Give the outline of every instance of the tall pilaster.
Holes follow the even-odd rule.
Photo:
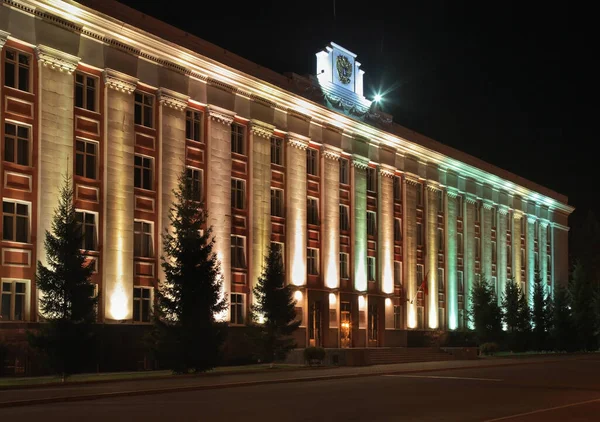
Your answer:
[[[464,292],[465,296],[465,310],[468,312],[472,305],[472,289],[475,279],[475,227],[474,223],[475,217],[475,204],[477,200],[476,197],[470,194],[465,194],[466,210],[466,214],[463,228],[464,232],[465,242],[464,256],[465,280]],[[473,328],[472,322],[468,322],[468,327]]]
[[[534,242],[535,238],[536,218],[533,216],[527,216],[526,237],[526,272],[527,292],[527,296],[531,308],[533,305],[533,295],[535,279],[535,246]]]
[[[426,298],[428,311],[428,327],[434,329],[438,327],[438,291],[437,268],[438,253],[437,230],[437,195],[440,190],[439,186],[428,182],[426,192],[426,234],[425,241],[427,250],[425,264],[426,264],[425,273],[428,274],[428,289],[429,293]]]
[[[540,259],[539,268],[540,271],[539,276],[542,281],[542,285],[544,286],[544,290],[547,294],[550,293],[550,289],[548,289],[547,284],[548,277],[547,276],[548,272],[547,263],[547,234],[548,220],[540,220],[539,247],[538,245],[539,253],[539,261]]]
[[[7,40],[10,35],[10,33],[2,30],[0,30],[0,54],[2,54],[3,48]],[[0,81],[2,81],[2,70],[3,72],[2,66],[0,66]],[[3,111],[3,107],[0,107],[0,116],[2,116]],[[2,160],[0,160],[0,172],[2,169]]]
[[[492,273],[492,250],[491,245],[492,213],[493,203],[490,201],[483,201],[483,215],[481,229],[481,238],[482,258],[481,267],[482,277],[491,281]]]
[[[221,273],[223,280],[223,287],[222,296],[228,300],[231,289],[231,174],[232,167],[231,150],[231,126],[235,113],[209,104],[208,109],[210,118],[208,125],[207,150],[207,168],[208,172],[206,192],[208,216],[207,220],[208,226],[212,228],[215,240],[214,251],[220,263]],[[224,312],[216,317],[222,320],[229,320],[229,312]]]
[[[521,219],[524,218],[522,213],[516,210],[513,214],[512,244],[512,252],[513,256],[512,259],[512,267],[513,279],[519,288],[521,288],[521,243]]]
[[[368,164],[368,159],[358,156],[353,156],[352,167],[354,192],[353,199],[353,204],[354,222],[353,227],[354,249],[354,284],[357,291],[365,292],[367,289],[367,226],[366,222],[367,202],[366,189],[367,191],[366,171]]]
[[[404,179],[405,183],[403,191],[403,199],[404,231],[405,235],[403,240],[404,252],[406,282],[405,283],[405,289],[408,301],[407,304],[407,324],[408,328],[417,328],[417,312],[416,295],[418,287],[416,277],[417,253],[416,222],[416,218],[417,196],[416,187],[419,182],[415,177],[407,175]]]
[[[137,79],[122,73],[107,68],[104,73],[105,83],[105,107],[106,135],[104,145],[106,168],[104,175],[105,197],[103,203],[105,219],[104,230],[104,248],[103,253],[104,263],[103,282],[104,290],[101,296],[104,302],[106,318],[114,320],[127,320],[132,318],[134,245],[133,221],[134,199],[134,99],[132,94],[136,88]]]
[[[379,190],[378,209],[379,213],[378,230],[378,245],[379,279],[381,283],[381,291],[386,294],[392,294],[394,289],[394,220],[393,178],[396,170],[391,166],[381,165],[379,173]],[[393,307],[386,307],[386,309],[393,311]]]
[[[447,193],[445,209],[446,220],[446,248],[445,273],[447,284],[446,296],[448,329],[455,330],[458,328],[458,302],[457,273],[457,200],[458,192],[448,189]]]
[[[163,249],[162,234],[167,230],[173,235],[173,228],[169,219],[170,211],[174,198],[173,192],[178,186],[178,179],[185,168],[186,149],[185,151],[186,140],[185,119],[184,112],[187,106],[189,97],[161,87],[158,91],[160,130],[159,134],[160,158],[157,171],[158,179],[159,216],[158,221],[158,228],[159,238],[158,245],[159,257],[163,255]],[[165,281],[162,265],[158,265],[158,280]]]
[[[72,74],[79,62],[80,58],[43,45],[39,45],[36,50],[39,68],[39,87],[38,104],[40,104],[40,112],[38,169],[38,225],[37,248],[38,258],[43,265],[47,265],[44,243],[45,239],[44,232],[52,230],[52,218],[60,197],[59,192],[67,173],[72,177],[73,160],[74,124],[73,110],[74,106],[74,78]]]
[[[248,252],[251,260],[250,273],[250,288],[252,291],[261,274],[270,244],[271,229],[270,218],[271,211],[270,196],[271,167],[270,150],[270,140],[274,131],[274,126],[257,120],[250,120],[250,157],[251,162],[250,173],[250,179],[252,183],[252,196],[250,202],[250,215],[252,231]]]
[[[302,286],[306,285],[307,273],[306,261],[307,253],[307,181],[306,152],[309,142],[309,138],[296,134],[289,133],[287,137],[285,156],[286,172],[285,206],[286,210],[286,252],[287,256],[286,271],[288,284]]]
[[[339,225],[339,162],[341,150],[329,145],[324,145],[322,157],[323,179],[321,194],[321,202],[323,205],[322,233],[323,237],[323,250],[322,248],[324,279],[325,285],[330,288],[335,288],[339,287],[339,249],[340,251]]]
[[[501,205],[498,209],[498,214],[496,235],[497,243],[497,268],[498,292],[498,304],[501,304],[502,296],[504,294],[507,280],[507,259],[512,258],[507,256],[507,229],[506,225],[507,221],[508,208]]]

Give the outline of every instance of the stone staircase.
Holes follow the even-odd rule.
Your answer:
[[[366,349],[366,364],[371,365],[405,363],[419,362],[442,361],[454,360],[454,357],[450,354],[445,352],[438,348],[434,347],[394,348],[370,348]]]

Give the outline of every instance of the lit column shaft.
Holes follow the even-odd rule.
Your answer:
[[[535,217],[528,216],[526,222],[527,223],[526,228],[526,270],[527,292],[527,297],[531,308],[533,305],[533,293],[535,277],[535,245],[534,245],[536,221]]]
[[[228,300],[231,287],[231,180],[232,161],[231,156],[231,127],[234,117],[234,113],[209,104],[208,110],[210,117],[208,125],[207,150],[207,171],[208,169],[206,192],[208,216],[208,226],[212,228],[215,240],[214,251],[220,263],[221,273],[223,280],[223,287],[222,296]],[[229,312],[224,312],[216,317],[221,320],[229,320]]]
[[[484,200],[483,207],[483,215],[481,229],[481,249],[482,247],[481,256],[481,270],[482,275],[486,280],[491,281],[492,275],[492,259],[491,236],[492,214],[493,203]]]
[[[418,183],[417,179],[407,175],[405,178],[405,183],[403,191],[404,195],[403,201],[404,207],[403,213],[404,217],[404,232],[405,234],[403,244],[404,248],[405,268],[405,289],[407,296],[407,324],[408,328],[416,328],[417,324],[417,314],[416,295],[418,286],[416,279],[417,251],[416,224],[416,202],[417,198],[416,187]]]
[[[353,208],[354,222],[353,226],[354,246],[354,274],[355,290],[363,292],[367,290],[367,227],[366,222],[367,200],[366,190],[367,186],[366,175],[366,169],[368,165],[368,160],[362,157],[353,156],[353,183],[354,187],[353,204]]]
[[[106,134],[104,147],[106,160],[104,209],[105,207],[104,268],[103,279],[104,287],[105,314],[109,320],[126,320],[132,318],[133,289],[134,239],[133,226],[134,190],[134,98],[132,94],[136,87],[137,79],[106,68],[105,73],[106,93]]]
[[[307,182],[306,151],[310,139],[297,134],[288,134],[285,153],[286,171],[285,207],[286,211],[286,233],[287,259],[286,272],[289,284],[301,286],[306,285],[307,270],[306,266],[307,252]]]
[[[428,183],[426,193],[426,246],[427,250],[425,263],[426,265],[425,273],[428,274],[428,294],[426,298],[428,305],[428,324],[429,328],[438,328],[438,297],[437,274],[438,245],[437,240],[437,195],[440,188],[435,185]]]
[[[446,298],[448,321],[448,329],[453,330],[458,329],[458,292],[456,275],[457,273],[457,233],[457,192],[448,190],[446,200],[446,264],[445,273],[447,284]]]
[[[465,310],[467,313],[472,305],[472,289],[475,279],[475,228],[474,224],[475,214],[475,208],[476,198],[469,194],[465,195],[466,209],[465,221],[463,226],[465,241],[464,255],[465,281],[464,291],[465,297]],[[471,329],[474,325],[469,321],[468,325]]]
[[[274,126],[252,119],[250,126],[250,151],[251,158],[250,179],[252,183],[252,192],[250,213],[252,224],[251,246],[247,251],[251,258],[250,290],[254,288],[258,279],[261,275],[270,244],[271,226],[270,216],[271,212],[270,193],[271,170],[270,147],[270,139],[273,134]]]
[[[539,262],[540,273],[539,275],[541,279],[546,293],[550,292],[547,286],[547,276],[548,272],[547,263],[547,232],[548,222],[545,220],[540,220],[539,246],[539,256],[540,264]]]
[[[513,220],[512,241],[512,245],[513,263],[512,268],[513,278],[518,287],[521,288],[521,252],[520,254],[521,246],[521,219],[523,216],[520,212],[516,211],[513,214],[514,222]]]
[[[323,247],[322,251],[324,260],[323,262],[324,280],[326,287],[333,288],[339,287],[339,248],[340,241],[339,234],[339,160],[341,151],[329,145],[324,145],[321,162],[323,167],[323,180],[321,192],[321,199],[323,206]]]
[[[378,245],[379,279],[381,283],[381,291],[386,294],[391,294],[394,290],[393,264],[394,260],[394,209],[393,186],[394,168],[382,165],[379,174],[379,191],[378,209],[379,213],[378,232]],[[393,306],[386,306],[386,312],[393,312]]]
[[[507,226],[507,217],[508,209],[505,207],[499,207],[498,211],[497,234],[496,232],[497,244],[497,250],[498,254],[497,263],[498,291],[498,302],[500,305],[506,287],[507,277],[507,259],[511,259],[507,255]]]

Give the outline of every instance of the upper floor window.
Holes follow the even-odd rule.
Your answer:
[[[497,226],[497,210],[494,206],[491,211],[491,226],[494,230]]]
[[[376,261],[375,257],[369,257],[371,256],[367,257],[367,270],[368,280],[371,281],[375,281],[376,279]]]
[[[3,240],[23,243],[27,243],[29,240],[29,204],[7,200],[3,200]]]
[[[246,268],[245,243],[245,237],[235,235],[231,235],[231,253],[232,267],[237,268]]]
[[[153,223],[144,221],[134,221],[134,257],[153,257]]]
[[[423,186],[421,183],[417,183],[416,188],[416,202],[417,206],[423,206]]]
[[[339,207],[340,229],[341,231],[345,231],[349,230],[349,207],[345,205],[340,205]]]
[[[397,286],[401,286],[402,284],[402,262],[400,261],[394,261],[394,285]]]
[[[279,260],[282,267],[285,271],[285,255],[284,244],[280,242],[276,242],[272,241],[270,243],[271,250],[279,254]]]
[[[437,212],[440,214],[444,213],[444,192],[440,190],[437,190],[436,192],[436,196]]]
[[[245,145],[244,141],[245,127],[242,125],[235,123],[231,124],[231,152],[243,155],[245,154]]]
[[[136,154],[134,160],[134,187],[149,190],[153,190],[153,158]]]
[[[367,182],[367,191],[374,192],[378,191],[377,190],[377,173],[376,175],[377,170],[375,168],[369,167],[368,167],[366,172]]]
[[[2,280],[1,284],[0,317],[0,321],[24,321],[26,318],[26,305],[27,283],[24,281],[8,281]]]
[[[463,216],[463,200],[462,196],[458,196],[456,200],[457,213],[457,217],[460,218],[464,217]]]
[[[481,255],[481,242],[480,237],[475,237],[475,259],[478,260],[480,259]]]
[[[203,139],[203,113],[199,111],[187,109],[186,112],[186,138],[200,143]]]
[[[7,122],[5,124],[4,151],[4,161],[26,166],[30,166],[30,127],[24,125]]]
[[[444,250],[444,229],[442,228],[438,228],[437,231],[437,240],[438,252],[443,252]]]
[[[423,227],[422,223],[418,222],[416,225],[417,245],[418,247],[422,247],[424,239],[423,238]]]
[[[318,151],[315,149],[311,148],[307,148],[306,152],[307,160],[307,174],[311,175],[318,176]]]
[[[283,139],[278,137],[271,137],[271,163],[282,166],[284,165],[283,160]]]
[[[241,209],[245,209],[245,181],[240,179],[232,178],[231,181],[231,204],[232,208]]]
[[[441,292],[444,292],[445,290],[445,286],[444,269],[442,268],[438,268],[437,271],[438,290]]]
[[[31,91],[31,66],[32,56],[29,54],[9,48],[5,48],[5,64],[4,68],[5,86],[15,88],[22,91],[29,92]]]
[[[398,242],[402,241],[402,222],[400,218],[395,218],[394,221],[394,241]]]
[[[464,284],[463,273],[462,271],[458,271],[457,274],[457,290],[459,294],[463,294],[464,292]]]
[[[479,223],[480,221],[481,208],[479,202],[477,202],[475,203],[474,212],[474,219],[475,223]]]
[[[401,202],[402,200],[402,184],[401,177],[399,176],[394,176],[393,181],[393,193],[394,201],[397,202]]]
[[[457,253],[460,255],[464,254],[463,253],[464,248],[463,243],[463,234],[461,233],[457,233]]]
[[[96,77],[79,72],[77,72],[75,76],[75,107],[82,108],[91,111],[97,111],[96,100],[96,96],[98,81]]]
[[[278,217],[283,217],[284,209],[284,205],[283,190],[274,188],[271,188],[271,215]]]
[[[97,160],[98,156],[97,151],[99,145],[95,142],[76,139],[76,164],[75,175],[91,179],[97,179]]]
[[[340,262],[340,278],[343,279],[348,279],[349,277],[349,264],[348,253],[340,252],[339,256]]]
[[[491,250],[492,248],[491,255],[492,253],[491,259],[492,257],[492,262],[494,265],[497,261],[497,243],[496,241],[492,241],[491,246],[492,246]]]
[[[203,171],[200,169],[189,167],[186,170],[186,176],[191,189],[192,197],[194,201],[201,201],[203,192]]]
[[[376,236],[377,232],[376,215],[376,213],[371,211],[367,211],[367,234],[370,236]]]
[[[150,322],[151,313],[152,305],[152,295],[153,289],[150,287],[141,287],[135,286],[133,294],[133,318],[134,322]]]
[[[307,248],[307,271],[309,275],[318,275],[319,267],[319,250],[314,248]]]
[[[424,265],[420,264],[416,264],[416,281],[415,279],[416,286],[416,291],[418,291],[421,287],[425,281],[424,276]]]
[[[308,224],[316,225],[319,224],[319,216],[318,199],[309,197],[307,200],[307,220]]]
[[[96,213],[83,211],[76,211],[76,220],[79,224],[81,240],[81,249],[88,251],[97,251],[97,246]]]
[[[339,179],[341,184],[349,184],[349,160],[344,158],[340,158],[339,171]]]
[[[240,325],[244,324],[244,295],[237,293],[232,293],[230,301],[230,323]]]
[[[154,97],[150,94],[144,93],[139,91],[135,93],[134,120],[135,124],[136,124],[151,128],[153,127],[153,111]]]

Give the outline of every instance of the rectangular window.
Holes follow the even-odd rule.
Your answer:
[[[232,178],[231,181],[231,204],[232,208],[239,209],[245,209],[245,181],[240,179]]]
[[[457,274],[457,289],[459,294],[463,294],[464,292],[464,286],[463,273],[462,271],[458,271]]]
[[[349,277],[349,269],[348,265],[349,265],[348,253],[345,253],[341,252],[339,256],[340,260],[340,278],[344,279],[348,279]]]
[[[318,275],[319,269],[319,253],[318,249],[312,248],[307,248],[307,271],[309,275]]]
[[[271,188],[271,215],[278,217],[284,217],[284,199],[283,190],[274,188]]]
[[[244,134],[245,130],[245,126],[239,124],[233,123],[231,126],[231,151],[238,154],[245,155],[245,144],[244,140],[245,138]]]
[[[340,158],[340,164],[339,170],[340,174],[339,176],[341,185],[342,184],[349,184],[349,160],[344,158]]]
[[[339,210],[340,216],[339,214],[340,222],[340,230],[343,231],[348,231],[349,229],[349,207],[345,205],[339,205]]]
[[[416,281],[415,279],[416,286],[415,291],[418,291],[421,287],[424,280],[424,266],[421,264],[417,264],[416,269]]]
[[[149,190],[153,190],[153,158],[136,154],[134,161],[134,187]]]
[[[319,218],[318,199],[309,197],[308,199],[307,197],[307,220],[308,224],[317,225],[319,224]]]
[[[283,166],[283,139],[278,137],[271,137],[271,163],[278,165]]]
[[[462,196],[459,196],[458,195],[456,205],[457,203],[457,216],[458,218],[462,218],[463,216],[463,200]]]
[[[375,281],[376,279],[376,261],[375,257],[370,257],[370,255],[367,259],[368,281]]]
[[[445,291],[445,286],[444,269],[442,268],[438,268],[437,271],[438,291],[443,292]]]
[[[135,220],[134,223],[134,257],[153,257],[153,223],[144,221],[139,221]]]
[[[232,293],[230,300],[230,324],[243,325],[244,323],[244,295],[242,294]]]
[[[539,234],[539,223],[536,219],[533,225],[534,239],[537,240],[538,240]]]
[[[546,277],[548,282],[551,280],[552,268],[552,259],[551,255],[548,254],[546,257],[547,257]]]
[[[417,247],[422,247],[423,245],[423,228],[422,223],[418,222],[416,225],[417,245]]]
[[[98,144],[96,142],[77,139],[76,142],[76,169],[75,171],[76,175],[90,179],[96,179],[97,177]]]
[[[462,255],[464,251],[463,236],[463,234],[461,233],[457,233],[457,253],[460,255]]]
[[[97,251],[97,240],[96,217],[96,213],[83,211],[76,211],[76,220],[79,224],[81,240],[81,249],[88,251]]]
[[[9,48],[5,48],[5,65],[4,69],[5,85],[22,91],[29,92],[31,91],[31,86],[30,82],[31,76],[30,72],[32,56],[28,54]]]
[[[394,241],[399,242],[403,241],[402,240],[402,220],[399,218],[394,218]]]
[[[0,321],[24,321],[26,318],[26,305],[27,283],[23,281],[2,281],[1,291],[0,310]]]
[[[509,266],[511,265],[512,257],[512,250],[510,245],[507,245],[506,249],[507,257],[507,265]]]
[[[496,276],[492,276],[491,279],[491,283],[492,287],[494,290],[494,294],[497,295],[498,295],[498,287],[497,278]]]
[[[440,190],[438,190],[437,192],[436,190],[436,195],[437,213],[439,214],[443,214],[444,212],[444,192]]]
[[[186,112],[186,138],[198,142],[202,142],[203,138],[203,113],[199,111],[187,109]]]
[[[153,289],[149,287],[134,287],[133,298],[133,318],[134,322],[150,322],[151,318],[152,302],[152,293]]]
[[[24,243],[28,243],[29,237],[29,205],[24,203],[3,200],[3,240]]]
[[[526,231],[525,217],[523,216],[521,216],[520,221],[520,228],[521,236],[524,236]]]
[[[475,259],[478,260],[480,259],[481,255],[481,244],[480,237],[475,237]]]
[[[153,113],[154,97],[150,94],[144,93],[139,91],[135,93],[134,120],[135,124],[144,126],[149,128],[153,128]]]
[[[281,260],[280,262],[283,267],[284,265],[285,252],[284,249],[284,244],[280,242],[273,242],[273,240],[270,244],[271,249],[279,254]]]
[[[368,328],[367,326],[368,333],[368,340],[374,342],[378,340],[378,309],[376,304],[368,304]]]
[[[371,211],[367,211],[367,234],[370,236],[376,236],[377,234],[377,230],[376,213]]]
[[[491,211],[491,225],[494,230],[497,226],[497,210],[494,206]]]
[[[437,231],[437,240],[438,252],[443,253],[444,249],[444,229],[442,228],[438,228]]]
[[[395,261],[394,264],[394,282],[395,286],[401,286],[403,277],[402,270],[402,262],[400,261]]]
[[[548,245],[551,243],[551,226],[549,223],[546,227],[546,241]]]
[[[307,148],[306,152],[307,162],[307,174],[311,175],[318,176],[318,151],[315,149],[311,148]]]
[[[96,111],[97,108],[96,103],[96,93],[98,84],[98,80],[96,77],[79,72],[76,72],[75,79],[75,107],[82,108],[91,111]]]
[[[497,261],[497,245],[496,241],[492,241],[492,252],[491,250],[492,258],[492,262],[494,265]]]
[[[393,307],[394,317],[394,329],[398,330],[402,329],[402,307],[398,305],[394,305]]]
[[[476,202],[474,208],[474,219],[475,223],[479,223],[480,221],[480,212],[481,210],[479,202]]]
[[[536,252],[534,254],[534,264],[535,272],[538,272],[539,270],[539,254],[540,253]]]
[[[402,184],[401,177],[399,176],[394,176],[393,181],[393,191],[394,201],[397,202],[401,202],[402,200]]]
[[[423,186],[421,183],[417,183],[416,188],[416,202],[417,206],[423,206]]]
[[[4,148],[4,161],[10,162],[25,166],[30,166],[30,127],[28,126],[6,122],[5,125]]]
[[[375,193],[376,191],[377,193],[377,173],[376,175],[377,170],[376,169],[371,167],[367,167],[366,173],[367,183],[367,191]]]
[[[520,250],[521,266],[522,269],[525,268],[525,249],[521,248]]]
[[[203,171],[200,169],[189,167],[187,167],[186,172],[186,176],[192,192],[192,197],[194,201],[201,201],[203,192]]]
[[[241,269],[246,268],[245,241],[245,237],[235,235],[231,235],[231,255],[232,267]]]

